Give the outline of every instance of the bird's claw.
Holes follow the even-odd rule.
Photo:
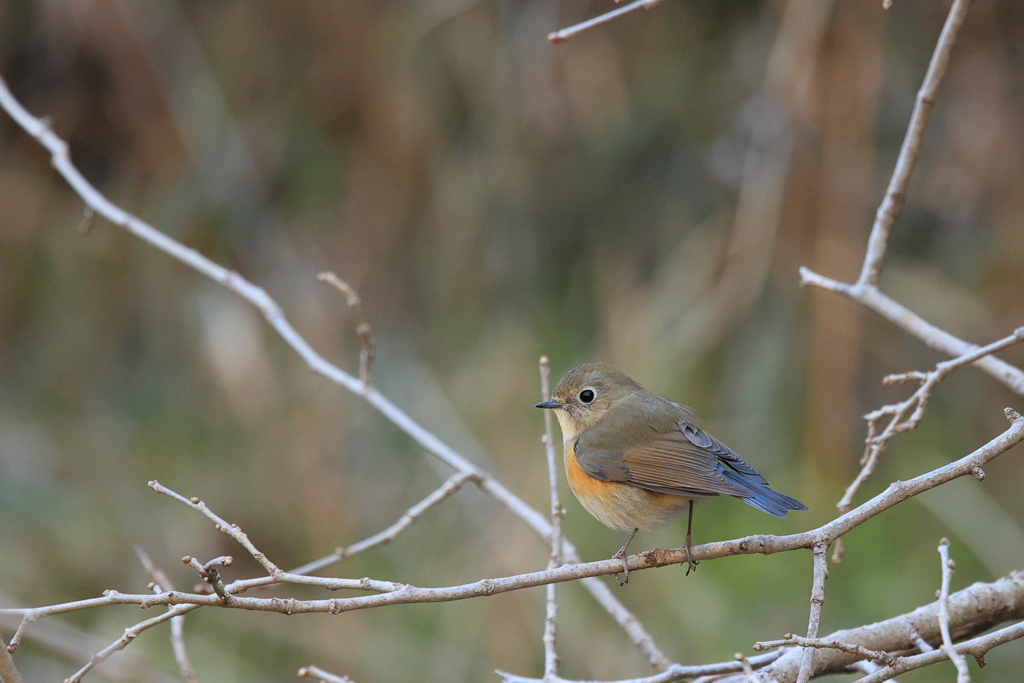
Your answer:
[[[621,550],[610,558],[612,559],[619,559],[622,563],[624,577],[624,581],[620,581],[618,571],[613,575],[616,582],[620,587],[628,584],[629,571],[627,559],[627,555]]]

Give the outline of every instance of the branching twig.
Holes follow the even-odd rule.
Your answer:
[[[200,499],[195,497],[188,499],[161,485],[155,479],[147,484],[156,492],[166,495],[199,512],[215,523],[215,528],[231,537],[262,565],[269,575],[275,576],[283,572],[273,563],[249,541],[248,536],[241,530],[237,524],[230,524],[211,511]]]
[[[238,274],[221,266],[174,240],[147,223],[117,207],[92,186],[71,162],[67,144],[51,130],[47,121],[32,116],[11,94],[4,81],[0,78],[0,106],[29,134],[51,153],[51,164],[91,209],[111,222],[234,292],[256,307],[285,342],[317,373],[366,401],[428,452],[458,472],[476,477],[481,490],[495,498],[542,537],[549,538],[552,530],[547,520],[493,477],[477,467],[411,418],[376,389],[348,374],[319,355],[285,318],[279,306],[267,293]],[[589,578],[582,583],[595,599],[615,620],[656,669],[665,670],[670,664],[641,623],[601,581]],[[574,546],[563,538],[563,556],[568,562],[579,562]]]
[[[184,639],[184,614],[179,614],[171,619],[171,633],[170,638],[174,655],[181,677],[189,683],[198,683],[189,659]],[[156,592],[173,591],[174,587],[168,576],[154,564],[143,548],[135,544],[134,549],[139,561],[154,580],[153,589]]]
[[[360,354],[360,369],[359,376],[364,385],[369,385],[370,381],[369,369],[374,357],[374,349],[371,338],[372,329],[365,314],[359,295],[354,288],[331,272],[322,272],[317,275],[319,280],[329,283],[340,291],[345,294],[348,306],[354,311],[357,321],[356,331],[362,340],[363,345]]]
[[[663,672],[652,676],[632,679],[618,680],[614,683],[673,683],[708,676],[716,676],[743,671],[742,663],[738,661],[723,662],[701,665],[688,665],[673,664]],[[557,677],[550,680],[525,677],[498,670],[496,673],[507,683],[595,683],[591,681],[574,681]],[[748,664],[754,669],[766,666],[780,657],[782,652],[774,652],[747,658]]]
[[[1024,326],[1008,336],[984,347],[977,348],[956,358],[938,363],[934,370],[924,373],[916,371],[886,376],[883,380],[884,384],[901,383],[910,380],[917,380],[922,384],[910,397],[900,403],[884,406],[864,416],[867,423],[867,436],[865,440],[865,450],[860,462],[861,470],[845,491],[843,496],[836,505],[842,514],[848,511],[857,492],[873,473],[879,458],[890,439],[900,433],[914,429],[922,418],[932,392],[938,384],[959,369],[983,359],[1000,350],[1024,341]],[[833,562],[842,561],[843,547],[841,537],[837,541],[832,558]],[[878,432],[878,423],[887,417],[889,421],[882,431]],[[984,478],[984,472],[980,468],[973,474],[980,479]]]
[[[804,648],[833,649],[857,655],[865,659],[881,661],[887,664],[891,663],[895,660],[894,656],[886,652],[869,649],[857,644],[847,643],[832,639],[807,638],[787,633],[785,638],[779,640],[758,642],[752,647],[756,651],[764,651],[785,646],[799,646]]]
[[[83,609],[115,604],[132,604],[144,607],[160,605],[191,605],[234,608],[291,614],[304,613],[336,613],[399,604],[450,601],[487,596],[554,583],[613,574],[621,570],[622,564],[617,558],[588,563],[564,565],[554,569],[498,578],[490,578],[462,585],[432,588],[368,579],[337,579],[300,576],[281,571],[277,576],[235,581],[224,588],[234,596],[227,606],[215,595],[169,592],[156,595],[135,595],[109,591],[102,597],[42,607],[22,609],[0,609],[0,613],[38,618]],[[1005,432],[965,457],[910,480],[893,483],[883,492],[846,514],[816,529],[786,536],[759,535],[695,546],[689,552],[691,559],[704,560],[736,555],[767,554],[798,549],[811,549],[843,534],[902,501],[959,477],[968,475],[1024,439],[1024,417],[1007,408],[1012,424]],[[254,587],[268,585],[275,582],[298,583],[334,590],[342,588],[379,592],[372,595],[314,600],[245,597],[239,594]],[[657,549],[629,556],[627,562],[631,571],[682,563],[688,560],[687,550],[683,547],[669,550]]]
[[[923,639],[932,643],[942,642],[938,624],[938,603],[934,602],[902,615],[864,626],[832,633],[820,639],[863,646],[870,650],[909,654],[896,657],[893,665],[885,667],[856,683],[879,683],[902,673],[947,659],[946,655],[940,648],[922,655],[910,655],[918,649],[916,641]],[[976,636],[1001,623],[1024,618],[1024,572],[1016,571],[992,583],[976,583],[949,596],[950,629],[958,637]],[[956,651],[977,657],[981,663],[986,652],[996,646],[1024,636],[1024,623],[1019,623],[956,645]],[[863,660],[860,654],[830,648],[820,649],[814,661],[814,676],[848,672],[851,665]],[[789,683],[796,680],[803,652],[796,648],[788,650],[763,670],[763,678],[778,683]],[[735,675],[722,679],[716,679],[716,683],[746,683],[743,677]]]
[[[823,541],[815,544],[812,549],[813,555],[813,579],[810,603],[809,621],[807,635],[807,640],[812,641],[817,639],[819,625],[822,606],[824,602],[824,583],[828,576],[826,552],[828,544]],[[806,683],[811,678],[814,648],[807,646],[803,648],[802,660],[797,679],[797,683]]]
[[[970,655],[983,664],[986,654],[992,649],[1000,645],[1024,637],[1024,622],[1019,622],[1015,624],[981,636],[954,645],[953,649],[960,655]],[[881,683],[905,672],[931,665],[945,660],[949,658],[944,648],[936,648],[927,653],[898,659],[892,666],[884,668],[873,674],[860,679],[857,683]]]
[[[949,555],[949,539],[942,538],[938,547],[941,560],[941,585],[938,603],[938,613],[939,626],[942,637],[942,650],[955,665],[957,672],[957,683],[970,683],[970,677],[966,661],[962,655],[955,650],[950,633],[948,604],[950,579],[954,570],[954,564]]]
[[[348,546],[337,548],[334,553],[314,561],[292,571],[290,573],[303,575],[315,572],[377,546],[391,543],[429,509],[444,501],[459,490],[466,481],[475,479],[474,475],[466,473],[459,473],[452,476],[431,493],[404,513],[396,522],[386,529],[372,536]]]

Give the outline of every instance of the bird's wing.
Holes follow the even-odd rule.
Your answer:
[[[728,459],[734,458],[747,470],[764,481],[750,466],[724,446],[697,428],[686,425],[685,430],[681,428],[657,436],[653,439],[627,450],[591,448],[582,440],[577,443],[575,451],[577,460],[584,471],[596,479],[626,483],[652,491],[684,496],[707,496],[725,494],[740,497],[750,497],[751,490],[731,480],[724,472],[732,466]]]

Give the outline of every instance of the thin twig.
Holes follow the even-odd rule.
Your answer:
[[[12,655],[3,639],[2,634],[0,634],[0,683],[24,683],[19,671],[14,663]]]
[[[103,662],[115,652],[123,649],[144,631],[197,607],[188,604],[171,609],[157,617],[146,620],[126,629],[121,637],[102,650],[96,653],[87,664],[66,680],[65,683],[79,683],[85,675],[98,664]]]
[[[970,655],[983,664],[986,654],[995,647],[1024,637],[1024,621],[972,639],[955,644],[952,649],[960,655]],[[949,657],[944,648],[936,648],[929,652],[913,656],[899,658],[892,666],[884,668],[875,673],[860,679],[855,683],[883,683],[903,673],[947,660]]]
[[[184,637],[184,614],[178,614],[171,619],[171,631],[170,640],[175,658],[181,677],[189,683],[198,683],[187,653]],[[145,569],[153,578],[155,583],[152,589],[156,592],[170,591],[174,590],[173,584],[163,570],[156,566],[142,547],[136,544],[134,548],[137,557]]]
[[[938,363],[934,369],[926,373],[914,371],[886,376],[883,380],[884,384],[902,383],[909,380],[920,381],[920,386],[910,397],[900,403],[884,406],[863,416],[867,423],[867,436],[865,440],[865,451],[860,461],[861,469],[836,505],[842,514],[847,512],[860,488],[871,476],[889,440],[898,434],[914,429],[922,418],[930,396],[937,385],[957,370],[985,358],[998,351],[1024,341],[1024,327],[1020,327],[1006,337],[983,347],[978,347],[953,359]],[[837,540],[832,557],[832,562],[841,562],[843,554],[842,538]],[[886,418],[890,419],[880,434],[878,430],[879,422]],[[977,478],[985,477],[981,469],[974,473]]]
[[[824,584],[828,574],[826,553],[828,545],[826,542],[818,542],[812,547],[813,557],[813,580],[811,594],[807,640],[817,640],[821,611],[824,600]],[[806,645],[803,650],[802,659],[796,683],[807,683],[813,672],[813,658],[814,648]]]
[[[873,286],[877,284],[892,227],[902,211],[905,201],[910,178],[921,153],[922,142],[930,114],[934,106],[937,92],[946,70],[957,35],[973,0],[954,0],[938,40],[921,87],[918,92],[915,105],[887,191],[877,212],[870,236],[861,273],[856,284],[861,287]]]
[[[230,605],[223,604],[217,596],[175,592],[137,595],[108,591],[101,597],[35,608],[0,609],[0,614],[41,617],[111,604],[133,604],[142,607],[161,605],[193,605],[234,608],[291,614],[306,613],[336,613],[399,604],[442,602],[487,596],[554,583],[613,574],[622,570],[622,563],[617,558],[588,563],[564,565],[554,569],[497,578],[489,578],[466,584],[436,588],[430,588],[370,579],[332,579],[317,577],[304,577],[282,572],[277,576],[235,581],[224,588],[234,596]],[[1013,422],[1005,432],[965,457],[909,480],[892,483],[886,490],[848,513],[814,530],[784,536],[760,535],[696,546],[692,548],[657,549],[628,556],[627,561],[631,571],[685,563],[689,558],[703,560],[736,555],[767,554],[821,546],[903,501],[959,477],[971,475],[974,468],[982,466],[1024,439],[1024,417],[1007,408],[1007,416]],[[317,586],[331,590],[350,588],[378,593],[351,597],[305,600],[247,597],[239,594],[254,587],[265,586],[278,581]],[[816,581],[822,574],[821,559],[815,554]]]
[[[877,660],[889,664],[895,660],[895,656],[885,652],[869,649],[857,644],[843,642],[833,639],[807,638],[791,634],[787,634],[785,638],[777,640],[756,642],[752,649],[756,651],[764,651],[785,646],[795,646],[820,649],[833,649],[857,655],[868,660]]]
[[[340,676],[333,674],[313,665],[308,665],[299,669],[297,673],[297,677],[313,677],[318,678],[324,683],[354,683],[352,679],[348,676]]]
[[[561,522],[563,511],[559,498],[559,480],[552,425],[551,411],[544,410],[543,414],[545,430],[542,440],[545,447],[549,484],[552,532],[551,537],[551,554],[548,565],[549,571],[562,565],[561,547],[562,543]],[[545,680],[553,680],[557,678],[558,655],[556,649],[557,634],[556,627],[557,612],[556,589],[555,584],[549,584],[546,588],[546,611],[543,641],[545,653],[545,663],[544,676]],[[550,364],[547,356],[542,356],[539,360],[542,402],[550,399]]]
[[[741,653],[736,653],[734,656],[736,660],[740,663],[743,673],[746,678],[747,683],[759,683],[758,679],[755,677],[755,673],[752,666],[745,655]]]
[[[430,494],[407,510],[396,522],[386,529],[351,545],[337,548],[334,553],[309,563],[291,571],[291,574],[309,574],[334,564],[377,546],[391,543],[429,509],[442,502],[461,489],[462,485],[467,481],[475,479],[474,475],[467,473],[458,473],[452,476]]]
[[[314,372],[339,385],[368,403],[409,436],[426,451],[459,472],[477,477],[479,489],[496,499],[543,538],[550,538],[551,530],[548,520],[490,475],[476,466],[419,424],[373,387],[348,374],[319,355],[285,318],[279,305],[266,292],[237,273],[224,268],[169,237],[149,224],[117,207],[92,186],[71,162],[67,144],[50,129],[48,122],[32,116],[13,96],[0,77],[0,106],[29,134],[51,153],[51,164],[91,209],[108,220],[209,278],[233,291],[258,309],[271,326]],[[625,607],[604,582],[596,579],[585,579],[583,586],[611,616],[657,670],[664,671],[670,664],[636,616]],[[563,538],[563,556],[567,561],[579,563],[580,559],[572,543]]]
[[[933,651],[935,648],[930,645],[927,641],[925,641],[911,624],[909,627],[909,634],[912,641],[920,653],[925,653]]]
[[[561,43],[581,32],[607,22],[624,14],[640,9],[651,9],[663,0],[637,0],[627,5],[619,7],[606,13],[552,33],[547,36],[548,40],[553,43]]]
[[[942,538],[938,547],[941,560],[941,585],[938,603],[939,628],[942,635],[942,649],[956,667],[957,673],[957,683],[970,683],[970,677],[966,661],[962,655],[955,650],[950,633],[949,624],[950,620],[948,606],[950,581],[955,566],[949,555],[949,539]]]
[[[973,352],[979,348],[935,326],[873,287],[858,287],[822,276],[805,267],[800,267],[800,286],[811,285],[850,298],[889,321],[936,350],[954,357]],[[974,365],[1019,395],[1024,396],[1024,371],[993,356],[987,356],[976,361]]]
[[[320,272],[317,277],[321,281],[327,282],[345,294],[348,306],[354,311],[357,321],[356,331],[363,343],[360,355],[360,378],[364,385],[370,385],[370,375],[369,371],[374,357],[374,349],[371,338],[372,329],[365,314],[360,297],[353,287],[339,278],[332,272]]]
[[[280,569],[252,544],[247,535],[241,530],[237,524],[230,524],[215,514],[198,498],[186,498],[161,485],[155,479],[147,484],[156,492],[166,495],[199,512],[215,523],[215,528],[231,537],[262,565],[269,575],[274,576],[281,573]]]
[[[641,678],[617,680],[613,683],[674,683],[706,676],[716,676],[733,673],[739,673],[743,671],[742,664],[738,661],[730,661],[703,665],[689,665],[674,664],[664,671],[655,675]],[[552,680],[526,677],[502,671],[494,671],[507,683],[595,683],[591,681],[577,681],[557,677]],[[766,666],[780,657],[782,652],[774,652],[747,658],[748,664],[755,669]]]

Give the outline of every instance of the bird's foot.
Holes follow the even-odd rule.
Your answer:
[[[685,540],[686,561],[687,565],[686,577],[692,572],[695,572],[699,562],[692,560],[691,555],[692,542],[690,537],[688,534]]]
[[[621,548],[615,555],[613,555],[611,559],[619,559],[622,564],[624,576],[624,580],[620,581],[618,572],[613,575],[616,582],[620,587],[628,584],[629,571],[626,552],[625,554],[625,548]]]

